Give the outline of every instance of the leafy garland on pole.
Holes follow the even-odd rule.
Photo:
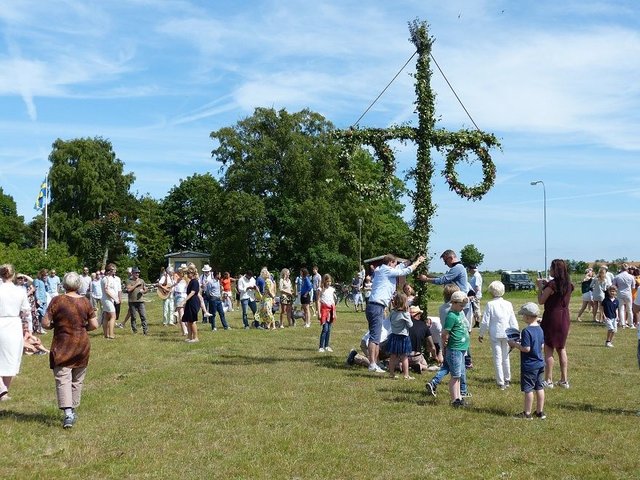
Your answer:
[[[428,257],[428,248],[431,223],[436,208],[432,201],[432,179],[435,172],[435,165],[431,158],[431,148],[434,147],[445,156],[445,167],[441,172],[450,189],[462,197],[474,201],[481,199],[495,184],[496,169],[489,153],[490,148],[501,147],[495,135],[476,130],[463,129],[457,132],[435,129],[435,95],[430,85],[431,75],[430,63],[433,38],[428,36],[428,23],[417,20],[409,22],[410,40],[417,49],[418,57],[415,76],[417,127],[395,126],[386,129],[372,128],[352,128],[335,132],[336,138],[341,144],[340,165],[346,179],[362,196],[384,194],[389,191],[391,175],[395,175],[396,162],[393,150],[386,143],[391,140],[411,141],[417,144],[417,165],[409,171],[409,177],[415,180],[416,190],[410,194],[414,205],[414,231],[412,242],[415,251]],[[379,183],[358,183],[350,161],[351,155],[362,146],[369,146],[373,148],[376,158],[382,165],[383,173]],[[461,162],[472,163],[477,160],[482,163],[483,181],[469,187],[460,181],[456,168]],[[418,283],[416,291],[420,307],[427,309],[426,284]],[[426,273],[428,267],[426,262],[419,268],[417,273]],[[470,152],[476,155],[474,159],[469,157]]]

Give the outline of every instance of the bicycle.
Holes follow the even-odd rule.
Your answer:
[[[354,300],[354,293],[352,292],[352,288],[350,284],[335,284],[335,296],[336,306],[344,302],[345,306],[349,308],[354,308],[355,303]]]

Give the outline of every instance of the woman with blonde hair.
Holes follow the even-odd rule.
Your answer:
[[[184,265],[176,270],[175,274],[173,291],[175,310],[174,315],[176,322],[181,328],[183,337],[188,335],[188,330],[186,324],[182,321],[183,317],[187,294],[187,289],[186,274],[187,268]]]
[[[293,296],[292,283],[290,277],[290,271],[286,268],[282,268],[279,281],[280,299],[280,304],[281,308],[280,313],[280,328],[284,328],[283,318],[283,314],[285,315],[289,326],[293,326],[293,319],[292,310]]]
[[[89,360],[90,346],[88,331],[95,330],[98,326],[96,311],[86,297],[77,293],[81,285],[80,276],[75,272],[68,272],[63,278],[62,284],[66,293],[53,298],[43,319],[43,326],[47,329],[53,329],[53,338],[50,354],[50,367],[53,371],[56,387],[58,406],[64,413],[63,428],[72,428],[77,418],[75,410],[80,404],[81,394]]]
[[[273,304],[276,291],[274,282],[271,278],[270,273],[266,267],[261,270],[260,276],[265,281],[264,291],[262,297],[261,306],[259,314],[262,322],[265,324],[265,328],[270,330],[275,328],[275,319],[273,311]]]
[[[13,282],[15,274],[13,266],[9,264],[2,264],[0,268],[0,401],[10,400],[8,393],[13,378],[19,373],[23,350],[23,324],[27,323],[27,316],[31,310],[25,289],[14,284]]]
[[[188,337],[185,341],[189,343],[195,343],[199,341],[198,336],[197,324],[198,318],[198,313],[201,307],[202,298],[199,293],[200,291],[200,286],[198,280],[198,270],[194,264],[189,264],[186,271],[188,282],[186,293],[185,305],[182,320],[186,325],[188,333]]]
[[[106,266],[106,273],[102,280],[102,298],[103,314],[104,316],[102,324],[104,338],[111,339],[115,339],[116,310],[116,306],[119,302],[118,283],[115,278],[116,271],[116,265],[111,263]]]

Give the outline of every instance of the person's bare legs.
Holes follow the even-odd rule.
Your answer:
[[[370,341],[368,345],[368,353],[369,365],[377,365],[378,358],[379,354],[379,345],[375,343]]]
[[[389,358],[388,369],[388,373],[391,378],[395,378],[396,373],[395,373],[398,361],[398,355],[396,354],[391,354]]]
[[[577,321],[580,322],[582,313],[586,310],[590,303],[589,301],[584,301],[583,299],[581,307],[577,315]]]
[[[189,322],[189,334],[188,338],[193,342],[195,342],[199,341],[198,336],[197,322]]]
[[[401,362],[403,377],[406,379],[410,378],[409,371],[409,361],[407,356],[403,355],[402,357],[401,355]]]
[[[537,390],[535,391],[536,401],[536,412],[541,414],[544,410],[545,397],[545,393],[544,389],[540,389],[542,390]]]
[[[559,360],[561,372],[561,376],[560,381],[563,382],[568,382],[568,359],[566,349],[562,348],[563,349],[556,349],[559,356]]]
[[[2,382],[4,385],[4,390],[0,384],[0,392],[6,390],[7,392],[9,388],[13,377],[9,376],[4,376],[0,378],[2,378]]]
[[[104,338],[115,338],[115,330],[116,316],[115,312],[104,312],[103,328]]]
[[[310,327],[311,317],[310,306],[309,304],[305,304],[304,303],[303,308],[305,327]]]
[[[553,354],[554,348],[550,347],[545,344],[544,346],[545,364],[545,381],[552,384],[553,373],[554,361]]]

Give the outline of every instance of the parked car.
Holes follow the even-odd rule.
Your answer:
[[[536,286],[534,282],[530,278],[527,272],[521,271],[504,271],[501,275],[501,281],[505,286],[505,291],[522,290],[535,290]]]

